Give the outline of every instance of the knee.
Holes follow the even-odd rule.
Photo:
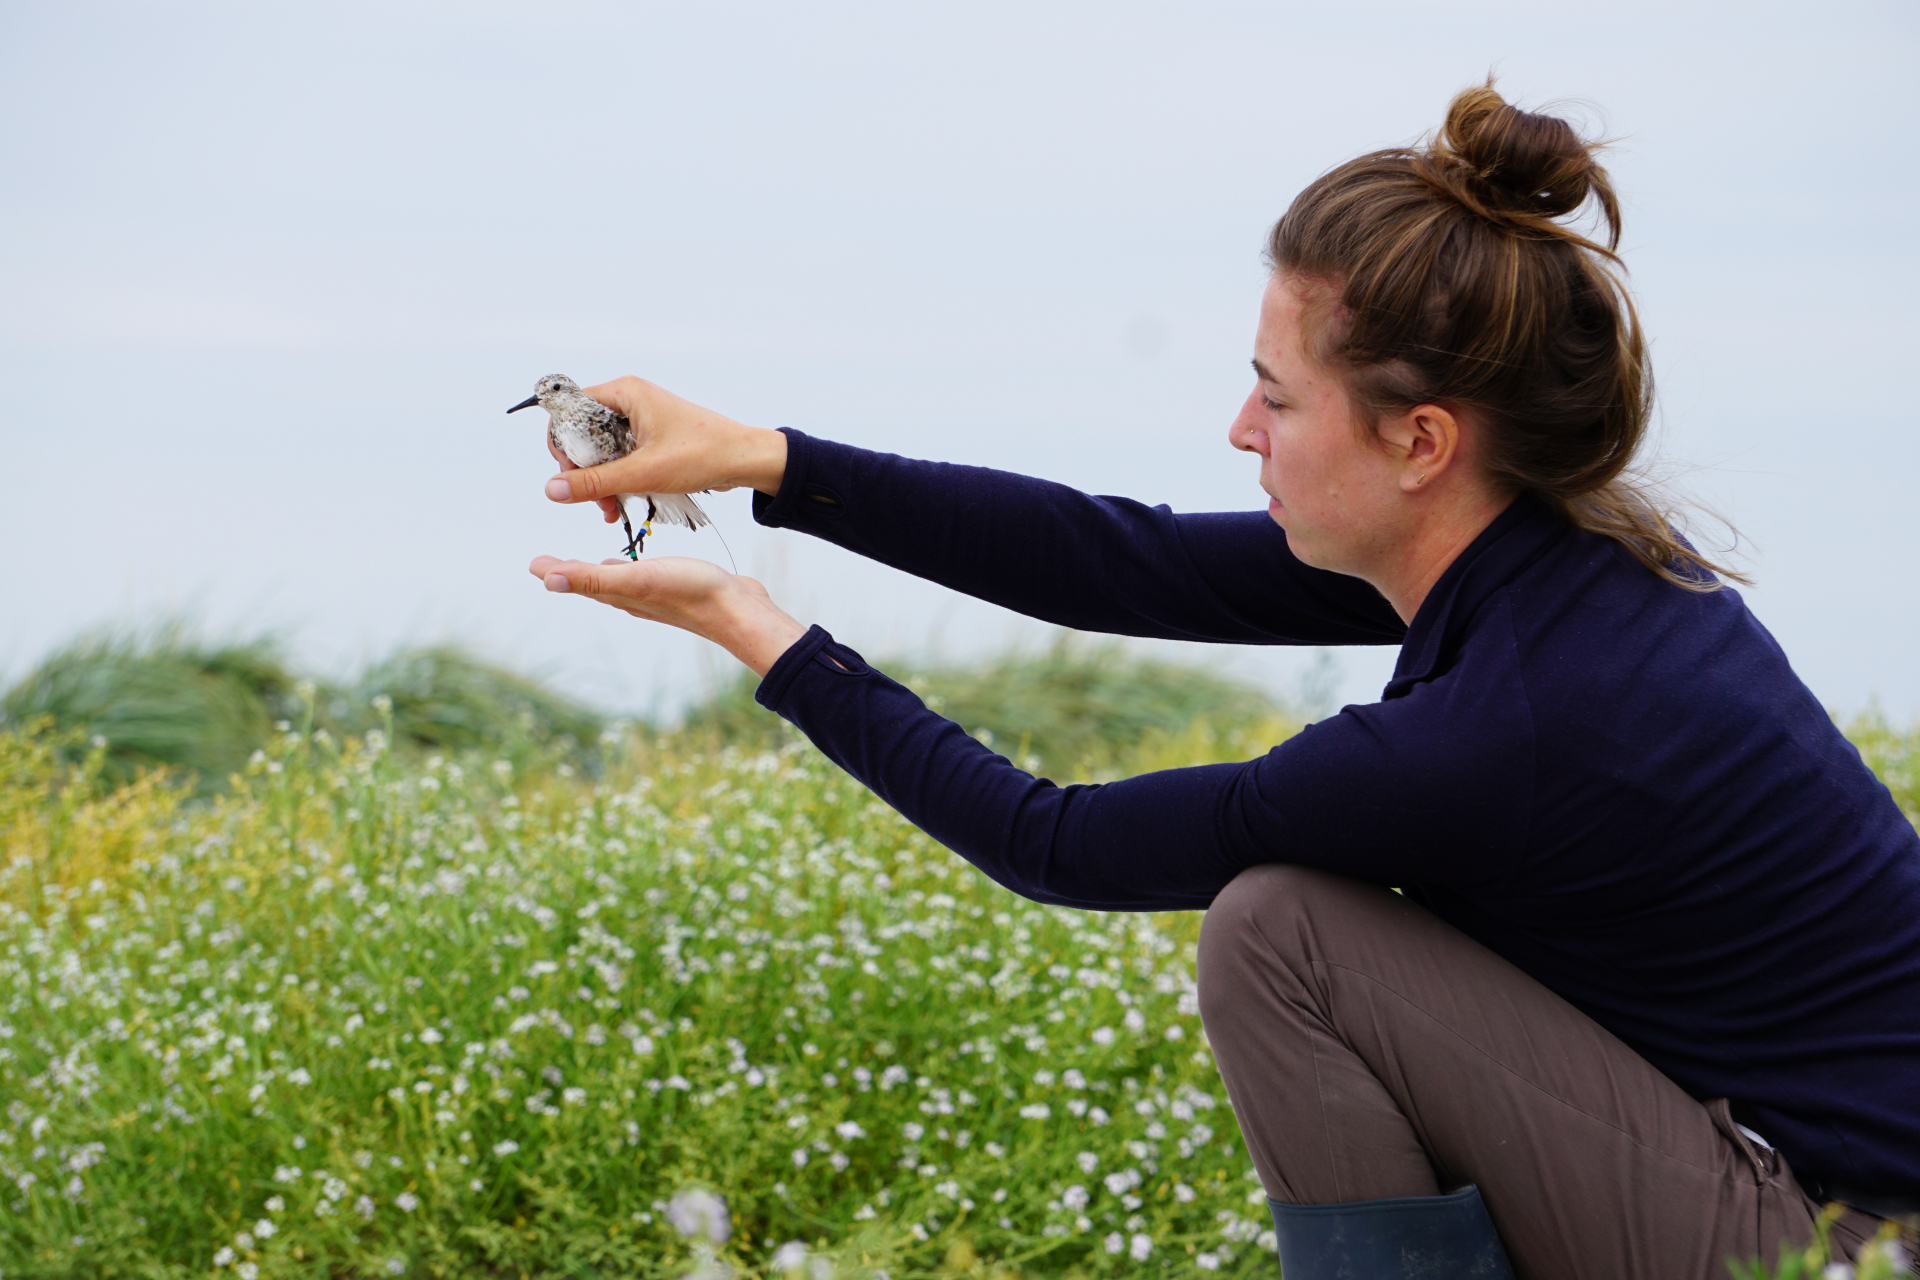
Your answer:
[[[1242,871],[1215,899],[1203,917],[1197,953],[1198,1000],[1204,1024],[1211,1029],[1244,1007],[1242,993],[1247,983],[1260,981],[1262,972],[1276,963],[1287,964],[1305,931],[1301,926],[1319,901],[1340,878],[1314,869],[1284,864],[1265,864]]]

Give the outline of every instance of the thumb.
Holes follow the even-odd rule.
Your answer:
[[[553,501],[563,503],[575,503],[613,497],[621,491],[609,475],[604,464],[600,466],[567,470],[549,480],[545,487],[546,496]]]

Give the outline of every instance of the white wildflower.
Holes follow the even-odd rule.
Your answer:
[[[1147,1259],[1153,1250],[1153,1242],[1147,1234],[1136,1233],[1131,1236],[1129,1252],[1130,1257],[1136,1261],[1143,1261]]]
[[[1117,1232],[1108,1234],[1103,1243],[1106,1252],[1110,1254],[1119,1254],[1126,1248],[1126,1238]]]
[[[1098,1154],[1087,1151],[1081,1151],[1075,1158],[1077,1166],[1084,1174],[1092,1174],[1097,1168],[1100,1162]]]
[[[493,1154],[497,1157],[503,1158],[519,1151],[519,1145],[515,1140],[508,1139],[497,1143],[492,1148]]]
[[[397,1207],[406,1212],[411,1212],[417,1208],[420,1202],[417,1196],[411,1192],[403,1192],[395,1197],[394,1203]]]
[[[716,1246],[725,1242],[731,1232],[727,1208],[722,1198],[704,1190],[688,1189],[676,1194],[666,1208],[669,1222],[684,1236],[705,1240]]]
[[[1067,1208],[1077,1211],[1085,1208],[1090,1200],[1090,1195],[1085,1186],[1078,1184],[1074,1184],[1067,1187],[1061,1198],[1063,1203]]]

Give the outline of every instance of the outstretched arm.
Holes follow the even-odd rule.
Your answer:
[[[530,566],[550,591],[583,594],[633,614],[686,629],[721,644],[763,677],[756,699],[800,727],[828,756],[921,828],[1011,890],[1038,901],[1096,909],[1201,909],[1243,867],[1269,861],[1300,862],[1390,884],[1484,874],[1484,863],[1514,843],[1513,827],[1524,830],[1523,809],[1489,802],[1483,782],[1523,776],[1527,758],[1470,761],[1460,752],[1408,756],[1408,745],[1451,741],[1434,726],[1406,722],[1451,712],[1409,696],[1384,707],[1348,710],[1303,732],[1258,760],[1153,773],[1101,786],[1060,786],[1014,767],[817,627],[806,628],[772,602],[760,585],[698,560],[675,558],[593,565],[541,557]],[[1435,831],[1471,833],[1450,856],[1435,851]]]
[[[1084,630],[1160,638],[1255,644],[1399,644],[1406,627],[1374,588],[1360,579],[1304,566],[1289,550],[1285,534],[1264,511],[1177,515],[1166,507],[1083,493],[1068,486],[999,470],[922,461],[851,447],[784,430],[788,447],[783,479],[776,495],[756,494],[755,515],[764,524],[799,529],[886,564],[1036,618]]]
[[[1373,588],[1357,579],[1304,566],[1290,553],[1284,534],[1261,512],[1186,515],[1002,471],[918,461],[827,442],[795,431],[752,428],[630,376],[586,390],[633,422],[638,447],[619,461],[552,477],[547,492],[555,501],[612,503],[612,494],[751,487],[761,522],[799,529],[911,573],[1035,617],[1085,630],[1229,643],[1398,644],[1405,626]]]

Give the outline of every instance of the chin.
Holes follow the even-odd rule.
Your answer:
[[[1309,567],[1337,572],[1347,572],[1337,564],[1331,563],[1324,553],[1324,548],[1317,548],[1312,544],[1297,536],[1283,524],[1281,526],[1286,535],[1289,550],[1299,562]],[[1274,519],[1279,523],[1277,514]]]

